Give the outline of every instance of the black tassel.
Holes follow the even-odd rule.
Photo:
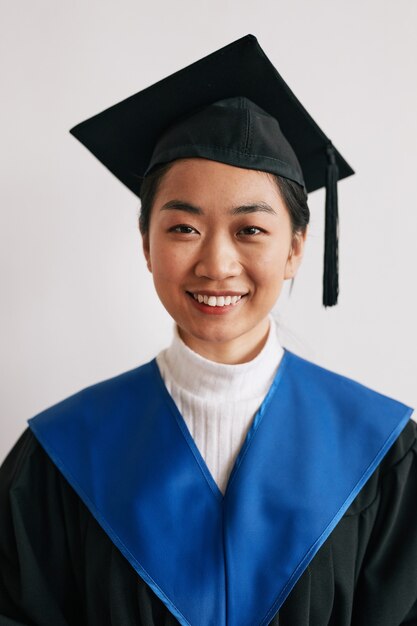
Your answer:
[[[338,203],[337,192],[338,168],[333,145],[330,143],[327,147],[327,154],[328,162],[326,176],[326,192],[325,215],[325,240],[324,261],[323,284],[323,305],[326,307],[337,304],[339,290],[338,267]]]

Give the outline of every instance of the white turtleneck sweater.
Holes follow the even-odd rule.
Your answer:
[[[267,340],[261,352],[249,362],[234,365],[218,363],[203,357],[189,348],[180,337],[176,324],[174,328],[174,335],[171,345],[157,355],[156,361],[167,389],[179,410],[214,480],[224,495],[228,480],[238,454],[255,415],[271,385],[284,352],[279,342],[275,320],[270,314],[270,327]]]

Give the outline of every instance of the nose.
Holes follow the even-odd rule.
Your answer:
[[[241,275],[242,267],[239,261],[237,250],[226,234],[219,234],[212,236],[204,241],[199,251],[199,257],[195,267],[195,274],[199,277],[204,277],[219,281],[231,277]]]

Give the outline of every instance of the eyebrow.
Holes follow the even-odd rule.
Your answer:
[[[261,201],[259,202],[246,204],[230,208],[227,214],[234,215],[238,215],[259,212],[265,212],[270,214],[277,215],[276,211],[268,204],[265,202]],[[160,210],[178,210],[187,212],[196,215],[204,215],[203,209],[199,207],[183,201],[174,199],[164,204]]]

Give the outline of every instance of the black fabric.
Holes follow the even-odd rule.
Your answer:
[[[247,98],[239,96],[218,101],[205,107],[169,128],[156,143],[149,165],[144,175],[150,173],[156,166],[178,158],[191,157],[200,157],[223,162],[239,167],[270,172],[290,179],[305,187],[301,167],[293,150],[281,130],[277,119],[267,113]]]
[[[332,306],[337,303],[339,288],[338,261],[338,203],[337,188],[338,168],[335,158],[333,146],[329,145],[327,149],[329,163],[327,171],[326,197],[325,208],[325,244],[324,261],[323,284],[323,306]]]
[[[0,469],[0,626],[38,625],[45,626],[173,626],[178,623],[152,591],[140,578],[101,528],[27,428],[13,447]],[[417,626],[417,425],[410,421],[303,574],[274,619],[269,623],[273,626]]]
[[[156,144],[167,130],[208,105],[221,100],[242,96],[248,99],[278,121],[282,133],[295,153],[303,172],[306,189],[310,192],[326,186],[326,175],[328,163],[326,151],[330,141],[289,88],[260,46],[255,36],[248,34],[97,114],[71,128],[70,132],[89,150],[124,184],[139,197],[142,178],[149,167]],[[338,168],[338,180],[351,175],[355,172],[335,148],[335,158]],[[267,140],[271,146],[275,136],[270,136]],[[210,145],[216,145],[216,132]],[[281,136],[277,133],[275,140],[281,142]],[[206,137],[211,128],[204,129]]]

